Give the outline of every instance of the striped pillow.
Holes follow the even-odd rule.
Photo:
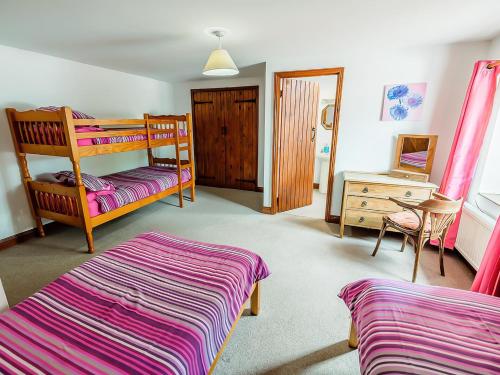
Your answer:
[[[81,173],[83,183],[87,191],[93,192],[97,192],[105,190],[110,191],[114,191],[116,186],[110,181],[84,173]],[[61,171],[53,175],[57,180],[69,186],[75,186],[76,182],[74,172],[70,171]]]
[[[94,117],[86,114],[82,112],[76,110],[72,110],[73,119],[94,119]],[[41,107],[37,108],[37,110],[44,111],[55,112],[59,111],[62,107],[50,106],[44,106],[46,107]]]

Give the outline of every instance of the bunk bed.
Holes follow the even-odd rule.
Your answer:
[[[30,209],[40,236],[45,236],[42,220],[44,218],[81,228],[85,231],[89,254],[94,252],[93,228],[132,211],[170,195],[177,193],[179,197],[179,206],[183,208],[183,191],[189,188],[191,201],[195,201],[195,181],[193,157],[192,123],[190,114],[175,116],[157,116],[145,114],[143,119],[108,119],[82,118],[79,112],[73,111],[68,107],[55,108],[51,107],[42,110],[18,111],[12,108],[6,110],[13,141]],[[115,203],[112,196],[100,198],[101,202],[107,201],[106,208],[97,211],[90,206],[95,202],[88,195],[83,180],[86,175],[81,172],[80,163],[81,158],[146,149],[149,166],[103,177],[120,179],[122,185],[117,189]],[[44,155],[69,158],[72,164],[73,186],[56,182],[38,181],[32,179],[28,167],[27,154]],[[175,158],[156,157],[152,150],[166,146],[175,146]],[[187,153],[187,158],[181,159],[181,153]],[[127,196],[135,198],[123,199]]]

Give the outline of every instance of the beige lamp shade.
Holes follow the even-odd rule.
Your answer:
[[[206,64],[203,70],[203,75],[210,76],[230,76],[235,75],[239,73],[239,71],[233,60],[226,49],[218,48],[213,51],[210,55]]]

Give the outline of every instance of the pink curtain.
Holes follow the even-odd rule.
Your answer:
[[[479,61],[475,63],[471,80],[469,84],[465,99],[447,164],[440,187],[439,192],[453,199],[458,199],[467,195],[479,156],[484,137],[492,110],[497,83],[496,79],[500,71],[498,66],[488,70],[487,66],[491,61]],[[456,239],[461,213],[459,212],[455,221],[450,228],[445,241],[445,247],[453,250]]]
[[[483,258],[479,269],[474,280],[471,290],[473,291],[500,297],[500,218],[499,216],[493,234],[489,241],[487,249]]]

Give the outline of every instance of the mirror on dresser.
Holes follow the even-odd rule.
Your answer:
[[[432,168],[438,135],[412,134],[402,134],[398,137],[394,162],[394,169],[400,171],[406,171],[430,175]],[[399,176],[403,178],[405,176]]]

